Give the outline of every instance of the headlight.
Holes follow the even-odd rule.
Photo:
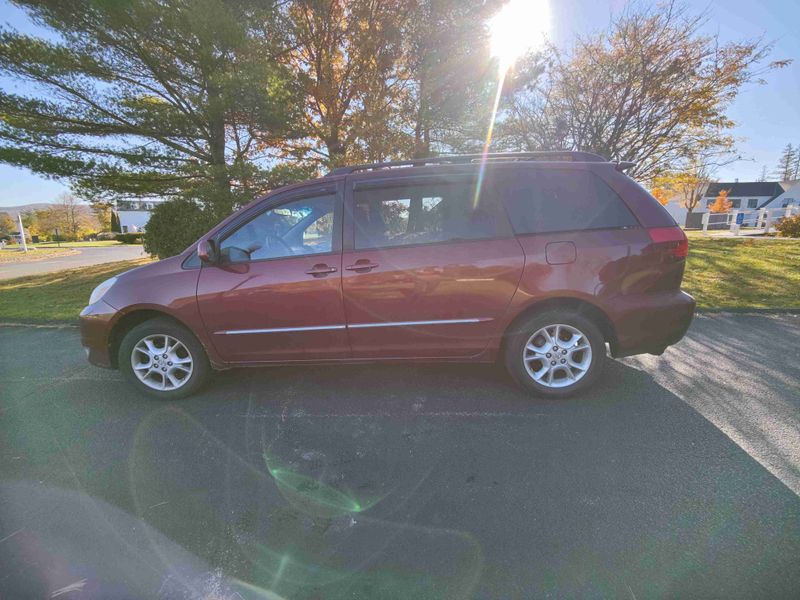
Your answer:
[[[117,279],[117,277],[113,277],[98,285],[92,292],[89,300],[89,304],[93,304],[101,299],[108,291],[113,286]]]

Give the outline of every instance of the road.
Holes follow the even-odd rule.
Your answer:
[[[526,398],[496,366],[360,366],[234,370],[220,374],[199,397],[167,404],[137,396],[116,373],[85,364],[76,329],[0,327],[0,597],[28,597],[299,598],[791,598],[800,590],[800,447],[800,365],[800,316],[707,315],[696,318],[687,338],[662,356],[609,361],[604,377],[588,394],[565,402]]]
[[[116,246],[78,248],[79,253],[67,256],[50,258],[29,262],[7,263],[0,263],[0,280],[9,279],[31,275],[44,274],[61,270],[94,265],[103,263],[141,258],[147,256],[141,245],[122,245]]]

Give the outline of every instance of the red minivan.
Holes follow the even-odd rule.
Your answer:
[[[613,357],[642,353],[658,354],[682,338],[694,316],[695,300],[680,289],[688,248],[687,238],[664,208],[650,194],[622,172],[625,166],[588,153],[566,152],[444,157],[341,168],[322,178],[276,190],[227,218],[182,254],[123,273],[97,286],[81,316],[82,342],[93,365],[119,368],[138,389],[164,399],[183,397],[199,389],[213,369],[247,366],[382,361],[423,361],[504,362],[514,379],[537,396],[563,397],[588,387],[600,374],[608,348]]]

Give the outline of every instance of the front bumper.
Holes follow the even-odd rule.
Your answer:
[[[87,353],[87,359],[91,364],[105,368],[113,368],[110,352],[110,336],[115,318],[118,311],[114,308],[101,300],[84,308],[80,314],[80,322],[81,342]]]
[[[655,294],[638,294],[616,297],[608,311],[616,331],[616,339],[611,345],[612,356],[619,357],[645,353],[660,354],[666,347],[676,343],[684,336],[690,325],[694,315],[696,303],[692,296],[680,290]]]

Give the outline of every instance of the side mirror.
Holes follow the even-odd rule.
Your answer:
[[[208,264],[213,264],[217,262],[219,257],[218,256],[216,245],[214,240],[201,240],[197,246],[197,254],[201,262]]]

